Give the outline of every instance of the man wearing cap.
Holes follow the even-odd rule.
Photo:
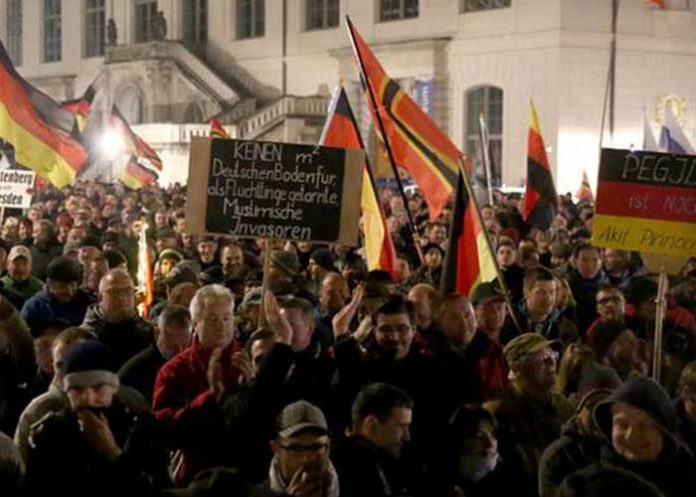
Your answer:
[[[551,348],[555,343],[536,333],[525,333],[511,340],[504,348],[504,355],[510,369],[509,377],[510,381],[501,399],[487,402],[483,406],[495,416],[499,430],[499,447],[502,458],[508,463],[513,471],[511,475],[520,491],[519,496],[536,496],[538,489],[538,467],[541,454],[546,447],[560,436],[562,425],[573,415],[573,407],[565,397],[553,391],[556,380],[557,353]]]
[[[46,283],[43,290],[39,292],[25,303],[21,311],[22,316],[32,330],[38,330],[45,321],[57,319],[63,319],[73,326],[77,326],[82,322],[88,307],[92,302],[86,293],[79,288],[82,281],[82,269],[79,263],[67,257],[63,256],[54,259],[48,267]]]
[[[5,294],[17,309],[21,309],[25,302],[39,292],[43,287],[43,282],[32,275],[32,257],[29,249],[21,245],[15,245],[10,251],[7,260],[7,274],[0,279]]]
[[[164,453],[153,448],[153,420],[147,412],[128,409],[116,398],[119,383],[108,347],[95,340],[88,340],[74,346],[64,357],[61,371],[64,389],[69,399],[69,408],[59,413],[50,414],[33,427],[27,461],[24,494],[28,497],[52,495],[93,496],[152,495],[156,488],[166,482],[166,459]]]
[[[270,267],[269,282],[284,281],[292,282],[300,272],[300,265],[297,255],[293,252],[281,250],[274,250],[271,254],[271,262]]]
[[[278,418],[278,431],[275,440],[271,442],[273,457],[269,471],[269,479],[259,486],[262,492],[270,489],[272,495],[300,497],[339,497],[339,483],[337,474],[329,458],[331,442],[327,423],[321,409],[306,401],[297,401],[285,407]]]

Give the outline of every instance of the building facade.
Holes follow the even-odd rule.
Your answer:
[[[478,116],[482,114],[489,130],[495,180],[509,186],[523,185],[526,172],[526,147],[530,99],[534,102],[559,191],[576,191],[584,169],[593,184],[598,164],[601,126],[610,56],[612,0],[0,0],[0,37],[22,75],[58,100],[78,97],[92,81],[98,89],[92,120],[99,123],[115,103],[138,132],[159,151],[165,161],[164,181],[186,180],[190,136],[207,133],[209,117],[218,116],[234,137],[311,143],[318,140],[332,89],[340,78],[346,86],[374,162],[383,170],[384,160],[375,138],[343,20],[348,14],[391,77],[398,80],[462,149],[476,159],[480,156]],[[650,9],[644,0],[618,0],[613,136],[605,132],[603,146],[642,148],[643,111],[657,133],[665,105],[671,105],[689,137],[696,142],[696,0],[666,0],[666,9]]]

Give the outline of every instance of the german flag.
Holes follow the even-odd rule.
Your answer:
[[[154,298],[154,284],[152,260],[146,234],[147,227],[144,223],[139,234],[138,249],[137,280],[138,290],[144,298],[138,307],[140,315],[143,319],[148,319]]]
[[[386,136],[379,137],[390,146],[396,163],[409,172],[421,190],[428,204],[431,219],[438,218],[456,187],[458,164],[461,154],[451,141],[435,124],[431,119],[387,74],[348,18],[346,18],[350,38],[368,92],[375,97],[375,104],[368,95],[376,131],[381,132],[377,119],[381,118]]]
[[[122,177],[122,180],[124,184],[134,189],[150,186],[156,182],[159,176],[158,172],[162,170],[162,162],[159,156],[151,147],[132,131],[130,127],[116,106],[114,105],[110,116],[109,123],[112,129],[122,137],[126,146],[126,151],[130,156]]]
[[[531,118],[528,136],[528,161],[527,180],[524,203],[523,218],[527,223],[544,231],[548,229],[558,210],[557,196],[547,156],[543,138],[541,134],[536,111],[531,103]]]
[[[212,118],[210,121],[211,130],[210,132],[210,136],[215,139],[215,138],[220,139],[230,139],[230,135],[226,132],[224,128],[218,119]]]
[[[476,211],[476,207],[469,190],[466,186],[461,172],[458,177],[454,205],[453,216],[445,259],[442,272],[441,290],[443,295],[454,292],[469,296],[479,283],[492,281],[497,278],[496,263],[488,246],[484,229],[481,225]]]
[[[368,267],[369,271],[379,269],[389,272],[398,281],[400,276],[396,262],[396,253],[378,198],[371,166],[366,157],[363,167],[363,178],[361,198],[361,207],[364,227],[364,243]],[[343,87],[339,84],[332,99],[328,117],[320,141],[321,145],[345,148],[365,149],[351,108]]]
[[[75,116],[77,128],[79,133],[83,133],[87,119],[91,110],[91,106],[96,93],[94,86],[94,82],[87,87],[84,93],[80,98],[66,101],[61,104],[61,108],[70,112]]]
[[[26,82],[16,71],[12,65],[3,45],[0,42],[0,139],[14,148],[14,158],[17,163],[34,171],[47,179],[57,187],[61,188],[71,183],[86,161],[87,155],[82,145],[72,138],[69,134],[74,124],[74,117],[69,113],[61,109],[55,101]]]
[[[579,201],[593,201],[593,195],[586,172],[583,170],[582,180],[581,185],[575,195]]]

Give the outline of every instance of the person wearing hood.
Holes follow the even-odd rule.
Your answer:
[[[135,302],[135,290],[133,282],[130,276],[124,269],[111,269],[100,281],[99,288],[98,303],[88,309],[83,322],[81,326],[94,332],[103,343],[111,348],[116,365],[119,369],[125,362],[148,346],[152,342],[153,334],[153,328],[151,324],[141,318],[136,311]]]
[[[696,495],[696,461],[678,436],[678,419],[676,411],[666,391],[656,381],[641,377],[629,381],[605,400],[596,406],[593,413],[594,424],[604,439],[599,460],[571,476],[564,482],[574,487],[581,487],[594,478],[598,472],[608,467],[629,471],[658,487],[665,497],[686,497]]]
[[[680,431],[683,439],[687,445],[691,448],[692,452],[696,452],[696,361],[691,361],[682,371],[677,391],[677,395],[676,408],[680,423]]]

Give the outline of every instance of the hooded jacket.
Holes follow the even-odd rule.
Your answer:
[[[696,462],[677,434],[678,424],[676,412],[668,395],[661,386],[652,380],[645,378],[637,378],[626,383],[604,401],[596,406],[593,415],[595,425],[604,438],[599,462],[570,477],[566,481],[581,484],[594,473],[609,467],[616,467],[633,473],[652,483],[660,489],[666,497],[691,497],[696,495]],[[664,448],[657,460],[646,462],[630,462],[615,451],[612,444],[612,417],[611,408],[614,403],[623,403],[642,410],[656,422],[664,436]]]

